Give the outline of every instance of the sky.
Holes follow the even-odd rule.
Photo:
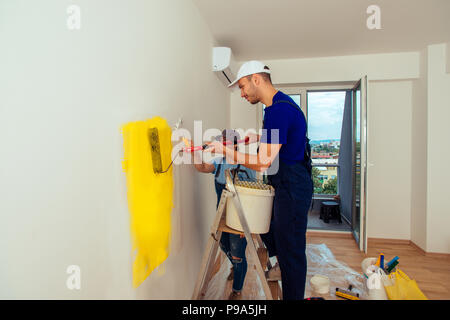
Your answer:
[[[307,92],[308,106],[308,136],[310,140],[340,140],[343,115],[345,100],[345,91],[330,91],[326,92]],[[288,95],[300,106],[300,95],[296,94],[297,95]]]
[[[312,140],[326,140],[331,139],[340,140],[341,130],[345,100],[345,91],[338,91],[334,92],[308,92],[308,137]]]

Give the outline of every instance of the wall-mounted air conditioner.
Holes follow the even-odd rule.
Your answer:
[[[237,71],[236,69],[237,67],[235,62],[230,48],[226,47],[213,47],[213,60],[212,58],[213,65],[213,70],[225,85],[228,86],[236,77]]]

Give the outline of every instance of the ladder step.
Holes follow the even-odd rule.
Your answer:
[[[268,253],[267,249],[265,248],[258,248],[257,250],[257,254],[260,262],[263,269],[264,271],[266,267],[269,260]]]
[[[219,223],[219,225],[217,229],[219,231],[224,232],[241,235],[243,236],[245,235],[244,232],[234,229],[231,228],[226,225],[226,222],[225,217],[222,217],[222,218]],[[257,239],[258,238],[258,234],[251,234],[251,235],[253,239]]]
[[[281,293],[281,289],[279,284],[278,281],[268,281],[268,283],[270,290],[272,294],[273,299],[276,300],[281,299],[282,294]]]
[[[244,235],[244,233],[240,231],[233,229],[227,226],[226,223],[225,217],[223,217],[220,221],[218,229],[220,231],[234,234],[243,235]]]

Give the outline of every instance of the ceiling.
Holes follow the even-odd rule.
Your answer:
[[[236,60],[240,61],[254,59],[263,60],[351,55],[360,54],[415,51],[425,48],[428,44],[441,43],[450,41],[450,0],[193,0],[208,25],[219,46],[230,47]],[[365,12],[370,4],[380,7],[381,29],[369,30],[367,26],[367,19],[373,14]]]

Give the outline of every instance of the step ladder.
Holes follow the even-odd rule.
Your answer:
[[[222,193],[216,213],[215,219],[212,225],[210,234],[202,260],[197,280],[192,297],[193,300],[200,300],[204,298],[207,290],[208,284],[214,274],[214,270],[220,263],[220,258],[217,254],[222,233],[225,232],[244,235],[247,241],[247,249],[250,256],[255,263],[256,271],[262,285],[266,299],[270,300],[277,299],[281,299],[282,295],[280,286],[278,281],[271,281],[266,278],[265,268],[271,269],[272,267],[268,255],[267,250],[264,246],[259,234],[251,234],[246,220],[243,211],[239,196],[235,188],[229,169],[225,170],[226,186]],[[244,232],[229,228],[225,223],[225,213],[226,204],[228,199],[234,202],[240,222]],[[255,238],[258,247],[256,247],[254,240]]]

